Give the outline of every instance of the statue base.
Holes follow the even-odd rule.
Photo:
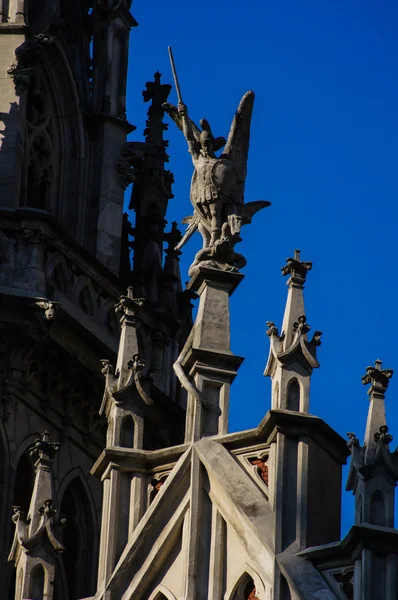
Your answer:
[[[193,276],[187,285],[187,289],[197,293],[200,297],[198,313],[192,331],[192,342],[182,358],[181,367],[200,392],[200,398],[189,394],[186,427],[186,441],[193,441],[205,436],[224,434],[228,429],[229,397],[230,386],[237,374],[238,370],[244,359],[233,354],[230,348],[230,331],[229,296],[233,293],[244,277],[240,272],[210,268],[201,264],[195,268]]]

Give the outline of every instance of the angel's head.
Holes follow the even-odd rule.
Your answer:
[[[200,133],[200,142],[202,150],[204,156],[210,156],[210,157],[214,156],[214,140],[213,136],[210,132],[205,129]]]

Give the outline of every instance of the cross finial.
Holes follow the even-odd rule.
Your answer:
[[[60,446],[59,442],[49,442],[50,435],[48,431],[45,431],[39,438],[35,440],[35,441],[30,448],[30,455],[33,457],[37,457],[41,460],[42,459],[53,459]]]
[[[312,269],[312,262],[301,261],[300,256],[300,250],[296,249],[294,251],[294,257],[289,257],[286,262],[288,263],[281,269],[283,275],[290,275],[291,277],[287,283],[294,283],[301,286],[304,284],[306,277],[308,271]]]
[[[379,358],[375,362],[375,366],[368,366],[366,369],[366,374],[362,378],[362,382],[364,385],[371,384],[370,392],[376,388],[380,390],[384,391],[388,388],[389,380],[393,375],[393,370],[389,369],[381,369],[382,362]]]
[[[125,314],[134,314],[144,303],[144,298],[135,298],[134,291],[133,287],[129,286],[127,289],[127,294],[125,297],[124,295],[120,296],[119,301],[115,306],[115,312]]]

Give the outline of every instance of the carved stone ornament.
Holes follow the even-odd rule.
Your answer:
[[[308,271],[312,269],[312,262],[305,262],[300,260],[300,250],[295,250],[293,259],[292,256],[286,260],[286,265],[280,269],[284,276],[290,275],[293,283],[301,284],[301,285],[305,282],[306,276]]]
[[[60,442],[49,442],[49,432],[45,431],[42,435],[42,437],[35,440],[35,441],[30,448],[30,456],[34,457],[42,458],[53,459],[60,446]]]
[[[243,96],[233,120],[227,142],[224,137],[214,137],[208,121],[204,119],[200,120],[201,129],[189,118],[186,106],[180,102],[178,107],[165,103],[163,107],[185,136],[194,166],[194,172],[191,185],[190,199],[194,209],[194,215],[183,220],[189,226],[176,249],[181,248],[198,229],[203,238],[203,248],[197,254],[189,272],[190,277],[194,272],[194,268],[200,263],[211,268],[216,268],[237,270],[246,264],[244,257],[233,249],[240,240],[241,226],[250,223],[255,213],[269,205],[268,201],[257,201],[244,204],[244,185],[246,177],[250,127],[254,98],[254,93],[250,91]],[[220,156],[216,156],[215,152],[225,146],[224,151]]]
[[[388,429],[387,425],[386,425],[379,427],[379,431],[374,434],[374,438],[377,443],[387,445],[391,443],[393,439],[392,435],[388,434]]]
[[[134,386],[145,405],[152,405],[154,401],[146,391],[143,384],[142,372],[145,368],[145,364],[140,358],[139,354],[135,354],[128,363],[128,367],[130,370],[130,375],[125,385],[121,388],[119,388],[120,372],[115,373],[114,367],[108,359],[103,359],[100,361],[102,365],[101,371],[105,376],[105,389],[102,407],[107,398],[113,398],[118,403],[125,395],[132,386]]]
[[[393,370],[389,369],[381,369],[382,361],[378,359],[375,362],[375,367],[371,366],[367,367],[366,371],[366,375],[362,376],[362,381],[363,385],[371,384],[372,388],[370,389],[379,388],[385,391],[388,387],[389,381],[393,375]]]
[[[128,292],[127,296],[120,296],[119,301],[115,306],[115,312],[125,314],[129,313],[133,313],[144,305],[145,299],[143,298],[134,298],[134,291],[132,287],[129,287],[127,291]]]
[[[349,441],[347,443],[348,448],[350,449],[354,447],[359,447],[359,441],[355,433],[351,432],[347,432],[347,434],[346,434],[349,439]]]
[[[39,34],[27,40],[15,50],[15,55],[16,61],[11,65],[7,71],[8,75],[12,78],[14,82],[16,95],[21,96],[28,88],[31,85],[33,76],[32,66],[37,63],[41,59],[43,51],[46,47],[56,39],[48,34]]]

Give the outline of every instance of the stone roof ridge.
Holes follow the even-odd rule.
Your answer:
[[[311,328],[307,322],[307,318],[305,313],[303,291],[308,271],[312,269],[312,262],[301,261],[300,250],[294,250],[294,256],[287,259],[286,264],[281,270],[284,276],[289,275],[287,283],[288,292],[281,333],[272,321],[267,321],[268,330],[267,334],[270,339],[270,353],[265,372],[266,376],[271,375],[275,367],[274,362],[285,364],[294,360],[298,355],[300,361],[306,366],[309,371],[320,366],[316,354],[317,347],[321,344],[321,332],[317,330],[313,333],[312,338],[308,340],[308,334]]]

